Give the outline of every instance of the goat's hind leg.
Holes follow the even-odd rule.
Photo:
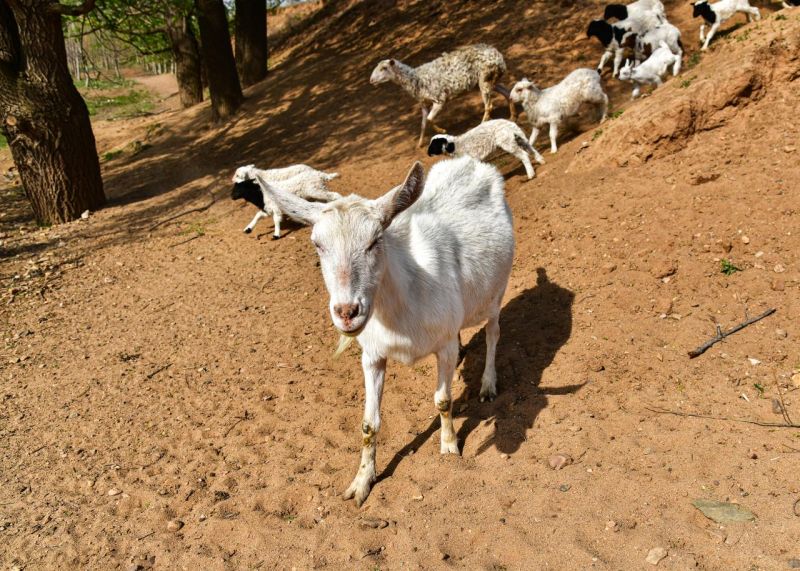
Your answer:
[[[365,381],[365,409],[361,427],[362,437],[362,446],[361,459],[358,472],[352,482],[343,495],[344,500],[355,498],[356,506],[361,506],[368,495],[375,480],[376,474],[375,462],[376,458],[376,438],[381,425],[380,408],[385,375],[386,359],[373,357],[362,353],[362,365]]]
[[[488,319],[485,327],[486,347],[487,352],[486,357],[485,366],[481,381],[480,400],[481,402],[494,400],[497,394],[496,381],[496,369],[495,365],[496,349],[500,334],[499,321],[500,308],[502,297],[502,292],[501,292],[492,308],[492,312]]]
[[[418,147],[422,147],[425,146],[426,140],[425,141],[426,130],[428,119],[428,115],[429,111],[423,103],[421,106],[421,126],[420,137],[418,143]]]
[[[490,115],[493,108],[492,95],[493,78],[489,77],[481,77],[479,81],[479,87],[484,105],[484,114],[482,120],[484,122],[490,119]]]
[[[438,365],[438,385],[434,397],[434,402],[440,414],[441,430],[441,441],[440,452],[444,454],[451,453],[456,454],[460,453],[453,423],[452,414],[453,405],[452,400],[451,388],[459,353],[459,339],[456,337],[448,342],[446,346],[436,353]]]

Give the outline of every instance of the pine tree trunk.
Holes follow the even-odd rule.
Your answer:
[[[201,40],[201,54],[207,68],[207,76],[211,100],[212,118],[215,121],[225,120],[232,116],[240,106],[243,100],[243,95],[236,69],[228,26],[226,11],[222,0],[195,0],[198,11],[198,18]]]
[[[203,89],[201,77],[201,64],[199,46],[193,30],[190,18],[185,16],[167,16],[167,32],[174,57],[175,73],[179,88],[180,101],[183,107],[188,108],[203,101]]]
[[[37,221],[41,224],[60,223],[78,218],[83,211],[97,209],[105,203],[105,198],[96,147],[87,109],[70,76],[60,14],[51,9],[51,0],[16,0],[10,4],[5,0],[0,0],[0,120],[25,191],[32,205]]]
[[[267,38],[266,15],[266,0],[235,0],[235,52],[237,69],[243,86],[249,86],[265,78],[267,73]]]

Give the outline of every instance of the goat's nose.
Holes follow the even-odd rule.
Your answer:
[[[334,311],[341,319],[346,320],[351,320],[359,315],[360,307],[358,303],[350,303],[348,304],[338,304],[334,305]]]

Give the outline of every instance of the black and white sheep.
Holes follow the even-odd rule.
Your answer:
[[[707,50],[710,42],[723,22],[729,19],[739,12],[745,13],[749,22],[754,19],[759,21],[761,17],[758,8],[752,7],[748,0],[721,0],[712,4],[705,0],[700,0],[693,3],[693,17],[702,17],[703,21],[700,30],[700,41],[703,42],[702,50]],[[707,36],[705,34],[706,23],[710,24],[711,27]]]

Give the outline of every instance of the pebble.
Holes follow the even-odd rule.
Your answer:
[[[661,560],[667,556],[667,550],[661,547],[657,547],[650,550],[646,558],[646,562],[654,566],[659,564]]]
[[[800,569],[800,559],[795,558],[788,560],[788,567],[792,569]]]
[[[369,519],[364,518],[359,523],[360,527],[367,529],[382,529],[387,528],[389,524],[387,520],[368,518]]]
[[[112,488],[107,492],[108,496],[116,496],[122,493],[121,490],[120,490],[116,488]]]
[[[788,332],[782,329],[777,329],[776,328],[775,333],[776,338],[780,339],[784,339],[788,337]]]
[[[559,486],[559,490],[562,492],[566,492],[570,490],[571,486],[570,484],[563,484]]]
[[[184,525],[183,521],[177,519],[173,519],[167,523],[167,530],[171,532],[176,532],[180,530]]]
[[[786,271],[786,268],[781,264],[776,264],[773,269],[775,273],[782,273]]]
[[[504,460],[508,460],[509,459],[509,455],[506,453],[501,453],[500,456],[500,458]]]
[[[412,495],[412,499],[415,501],[422,501],[424,498],[425,497],[421,494],[413,496]]]
[[[795,388],[800,388],[800,373],[796,373],[798,374],[794,374],[791,378],[792,383]]]
[[[761,362],[760,360],[753,358],[748,358],[749,363],[753,366],[756,366],[760,364]]]
[[[85,210],[81,215],[81,219],[86,220],[88,219],[90,215],[90,211],[89,210]]]
[[[590,371],[595,372],[600,372],[606,369],[605,368],[604,366],[601,362],[597,361],[592,361],[594,362],[589,363],[589,367]]]
[[[785,289],[785,281],[779,278],[775,278],[772,282],[771,285],[771,289],[774,291],[784,291]]]
[[[551,468],[555,470],[559,470],[566,466],[572,464],[573,460],[568,454],[563,453],[559,453],[549,457],[548,462]]]
[[[742,243],[747,244],[751,243],[749,237],[745,235],[746,236],[742,236],[741,239]]]
[[[604,273],[610,273],[614,272],[617,268],[617,265],[613,263],[607,263],[602,266]]]

